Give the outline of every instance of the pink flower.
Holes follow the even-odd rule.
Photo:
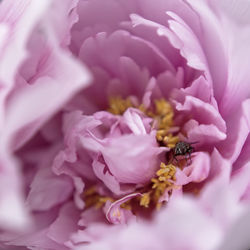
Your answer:
[[[250,35],[249,3],[242,0],[238,2],[223,0],[218,2],[211,0],[193,1],[156,0],[108,0],[104,1],[90,0],[45,0],[41,2],[25,0],[16,1],[8,0],[0,3],[0,52],[1,61],[0,118],[1,140],[0,157],[1,167],[0,226],[2,230],[0,236],[2,249],[11,249],[21,246],[31,249],[171,249],[244,249],[250,246],[248,238],[250,212],[249,129],[250,97],[248,64]],[[177,141],[186,143],[184,148],[178,147]]]

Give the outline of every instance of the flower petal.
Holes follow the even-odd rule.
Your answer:
[[[5,36],[5,41],[0,42],[5,45],[2,49],[0,64],[0,75],[1,83],[7,84],[6,88],[11,89],[18,68],[27,55],[26,46],[29,37],[35,26],[48,8],[51,1],[46,0],[42,2],[36,2],[24,0],[18,1],[19,2],[12,0],[8,1],[1,2],[0,15],[0,19],[2,29],[6,29],[4,33],[9,35]],[[2,26],[3,24],[7,26]],[[12,65],[10,68],[10,64]]]
[[[219,130],[214,124],[209,125],[203,124],[199,125],[199,123],[197,121],[193,120],[189,120],[183,127],[184,131],[186,131],[187,137],[188,138],[190,142],[199,142],[199,144],[203,144],[207,146],[209,144],[214,144],[218,142],[226,139],[227,135]]]
[[[249,50],[250,30],[249,26],[243,25],[240,20],[244,19],[243,24],[247,19],[249,23],[250,4],[246,1],[235,4],[235,1],[222,0],[219,5],[215,4],[215,1],[211,1],[211,8],[199,1],[194,1],[188,0],[188,2],[200,17],[200,21],[203,27],[203,37],[205,38],[203,44],[205,50],[208,57],[210,69],[211,69],[214,83],[215,95],[219,105],[219,107],[223,116],[228,116],[238,108],[242,101],[250,96],[250,92],[248,87],[249,71],[247,66]],[[234,35],[237,31],[237,36]],[[207,40],[208,36],[212,38],[208,39]],[[216,36],[221,39],[216,39]]]
[[[54,206],[59,204],[65,201],[70,197],[73,190],[72,183],[68,177],[58,176],[54,175],[49,168],[41,168],[37,173],[32,182],[30,191],[27,198],[27,204],[31,210],[40,211],[49,210]]]
[[[186,96],[183,104],[179,103],[178,102],[173,100],[176,104],[176,109],[179,111],[188,111],[192,114],[192,118],[198,121],[199,123],[204,124],[214,124],[220,130],[225,133],[226,131],[226,124],[224,120],[221,116],[219,112],[215,107],[208,103],[204,102],[197,98],[190,96]]]
[[[250,99],[248,99],[243,102],[242,103],[239,111],[238,112],[234,112],[227,121],[227,139],[219,144],[218,148],[222,155],[226,158],[233,162],[237,159],[248,136],[250,131]]]
[[[139,193],[133,193],[131,194],[126,196],[114,202],[110,205],[105,204],[108,208],[107,207],[106,217],[108,221],[114,224],[123,224],[127,222],[133,215],[131,211],[121,208],[120,206],[127,201],[132,199],[133,198],[142,195]]]
[[[155,172],[159,165],[158,158],[158,154],[164,151],[156,145],[155,137],[150,135],[125,135],[116,140],[111,140],[108,146],[105,147],[101,150],[105,161],[110,171],[116,178],[119,182],[126,183],[144,183],[150,180],[154,176]]]
[[[20,167],[14,158],[6,152],[1,151],[0,166],[1,171],[0,178],[0,227],[6,230],[21,230],[19,231],[25,230],[31,226],[31,219],[24,205],[24,199],[22,191],[22,185],[20,173],[16,167]]]
[[[106,187],[111,190],[112,193],[116,195],[120,195],[128,193],[130,191],[131,193],[134,189],[133,186],[122,189],[122,188],[120,184],[112,174],[111,175],[109,171],[106,170],[105,172],[105,168],[107,168],[104,163],[102,163],[96,159],[95,159],[92,164],[95,175],[101,180],[102,180]]]
[[[80,51],[79,57],[89,66],[100,66],[106,69],[114,75],[117,75],[119,72],[118,68],[119,64],[120,57],[127,57],[132,58],[141,68],[146,67],[153,76],[158,74],[170,68],[171,66],[168,61],[162,53],[158,50],[156,46],[141,38],[136,37],[125,31],[118,30],[108,36],[107,34],[103,32],[97,34],[95,38],[89,37],[83,44]]]
[[[49,238],[58,243],[63,245],[66,241],[67,242],[70,237],[72,233],[76,232],[78,228],[77,223],[79,219],[80,215],[80,211],[76,209],[76,208],[73,203],[65,203],[61,209],[58,217],[50,226],[47,234]]]
[[[208,154],[201,152],[197,152],[199,153],[196,153],[195,157],[193,157],[191,165],[186,167],[182,170],[177,169],[176,177],[177,181],[176,180],[175,185],[182,185],[180,186],[187,184],[191,182],[201,182],[205,180],[208,176],[210,169],[210,159]]]

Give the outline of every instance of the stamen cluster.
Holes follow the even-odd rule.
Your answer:
[[[115,115],[122,115],[129,108],[137,108],[149,117],[153,118],[152,126],[155,126],[156,130],[156,139],[160,146],[166,147],[170,149],[174,148],[179,139],[174,135],[170,131],[174,124],[173,117],[174,119],[174,112],[171,104],[164,99],[159,99],[154,101],[154,107],[146,109],[143,105],[136,105],[132,102],[130,98],[124,99],[120,97],[112,97],[109,101],[109,105],[108,112],[109,112]],[[151,183],[146,187],[137,191],[142,193],[142,195],[121,205],[121,208],[132,209],[135,199],[139,204],[139,205],[146,208],[153,207],[160,208],[165,199],[161,200],[161,197],[172,193],[172,189],[176,187],[174,184],[176,180],[175,173],[176,175],[176,167],[171,163],[167,163],[161,162],[160,169],[156,172],[155,177],[151,179]],[[100,195],[98,193],[94,187],[93,187],[84,192],[84,196],[86,207],[94,206],[96,208],[100,208],[104,206],[107,201],[115,202],[113,198]]]

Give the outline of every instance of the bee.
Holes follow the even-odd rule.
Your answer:
[[[190,145],[194,144],[198,142],[187,143],[189,142],[180,141],[176,143],[175,147],[171,150],[172,152],[173,159],[177,161],[178,164],[178,161],[177,156],[185,156],[185,158],[188,166],[189,165],[192,163],[191,156],[192,152],[196,149]],[[188,165],[188,161],[189,159],[189,163]]]

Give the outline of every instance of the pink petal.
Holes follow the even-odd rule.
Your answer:
[[[28,229],[31,225],[31,219],[24,205],[24,200],[21,180],[20,177],[21,177],[17,167],[20,167],[15,158],[14,158],[6,152],[2,151],[2,155],[0,161],[0,170],[1,168],[0,180],[0,225],[2,229],[11,230],[18,230],[22,231]]]
[[[177,185],[183,185],[187,184],[191,182],[201,182],[207,178],[210,170],[210,159],[208,154],[201,152],[197,152],[199,153],[195,153],[194,157],[193,157],[191,165],[186,167],[182,170],[177,169],[177,172],[176,177],[177,181],[174,183]]]
[[[234,161],[233,168],[235,170],[236,170],[240,168],[245,165],[245,164],[249,162],[250,158],[249,151],[250,153],[250,136],[248,136],[246,140],[242,149],[241,150],[240,154],[237,159],[235,163]]]
[[[87,246],[92,246],[93,243],[97,242],[104,237],[114,233],[118,230],[122,230],[122,225],[113,225],[102,223],[94,223],[90,225],[84,230],[80,230],[75,234],[72,235],[70,240],[67,244],[70,248],[75,249],[85,249],[89,247]],[[85,244],[87,243],[92,243],[90,244]],[[97,248],[96,248],[94,249],[99,249]]]
[[[193,199],[185,198],[186,199],[181,198],[172,202],[168,209],[164,209],[154,218],[150,222],[142,221],[134,221],[127,226],[120,229],[118,228],[104,237],[95,241],[86,248],[89,250],[99,249],[116,250],[118,247],[120,250],[131,249],[136,249],[140,250],[149,249],[165,250],[180,249],[190,249],[194,250],[207,249],[215,249],[218,245],[222,237],[222,233],[217,223],[211,219],[211,217],[204,213]],[[84,246],[79,246],[76,250],[82,250]],[[203,228],[203,230],[197,230],[197,228]],[[204,248],[204,242],[206,243]]]
[[[38,52],[40,61],[37,65],[36,71],[32,77],[32,81],[29,79],[23,79],[20,75],[17,79],[16,86],[9,94],[4,107],[6,114],[3,126],[5,133],[3,140],[9,143],[10,139],[15,144],[15,148],[19,147],[30,138],[39,127],[49,118],[73,95],[81,88],[87,84],[90,78],[88,73],[84,67],[77,61],[71,57],[67,51],[61,49],[57,41],[57,35],[51,30],[50,23],[52,21],[49,17],[47,23],[43,25],[43,32],[39,31],[41,23],[38,23],[35,29],[24,22],[35,23],[30,20],[34,13],[36,17],[37,12],[43,11],[50,6],[44,5],[39,5],[28,3],[22,3],[26,8],[31,7],[25,10],[24,20],[20,19],[21,29],[18,25],[18,31],[23,32],[26,37],[27,33],[31,36],[30,40],[26,39],[20,43],[20,39],[17,41],[24,46],[28,46],[27,50],[34,48],[35,49],[31,56],[37,57]],[[32,82],[32,86],[27,85],[28,80]],[[34,31],[30,34],[29,26]],[[33,43],[37,44],[38,49],[37,51]],[[21,13],[25,9],[21,8]],[[37,41],[37,37],[42,39]],[[17,57],[17,52],[13,56]],[[15,58],[14,62],[19,62]],[[25,32],[22,31],[25,26]],[[53,100],[49,103],[47,100]],[[30,96],[34,97],[31,100]],[[21,14],[17,12],[19,16]],[[3,60],[6,62],[9,60]]]
[[[90,85],[85,89],[74,97],[67,106],[67,110],[68,108],[70,110],[68,111],[83,110],[85,115],[91,115],[96,112],[103,109],[103,107],[107,107],[108,103],[109,91],[109,87],[111,84],[111,78],[109,74],[105,69],[98,67],[92,67],[91,70],[93,81],[92,79],[92,84]]]
[[[61,250],[65,250],[69,249],[65,247],[60,244],[58,244],[54,241],[48,238],[47,233],[48,233],[48,229],[45,229],[38,232],[30,233],[32,234],[22,236],[8,242],[7,245],[16,246],[26,246],[32,249],[46,249]]]
[[[249,118],[250,110],[250,99],[248,99],[243,102],[239,110],[231,115],[227,122],[227,139],[218,146],[218,148],[221,153],[224,157],[228,159],[232,162],[234,162],[240,154],[240,153],[245,142],[249,134],[250,128],[250,116]]]
[[[140,38],[133,36],[129,33],[125,31],[120,31],[118,30],[109,36],[105,33],[98,33],[95,38],[89,37],[83,44],[81,48],[79,56],[86,63],[90,66],[101,66],[108,70],[115,75],[120,71],[118,71],[119,61],[121,57],[128,57],[134,60],[141,68],[144,67],[148,69],[152,75],[156,75],[161,72],[169,69],[170,65],[162,53],[152,44]]]
[[[130,218],[134,216],[130,210],[127,210],[120,207],[120,205],[133,198],[142,195],[139,193],[134,193],[129,195],[128,195],[116,201],[111,204],[106,204],[107,209],[106,213],[106,217],[108,221],[114,224],[122,224],[127,223]]]
[[[200,27],[193,30],[198,38],[201,46],[205,55],[209,71],[211,76],[210,80],[212,80],[216,100],[219,102],[225,90],[225,82],[227,81],[228,71],[228,61],[225,43],[224,28],[221,24],[221,18],[216,17],[215,12],[209,8],[209,4],[205,2],[198,2],[188,1],[188,4],[195,14],[197,16]],[[194,27],[193,25],[195,19],[191,20],[191,18],[188,23],[190,27]]]
[[[179,101],[180,99],[184,100],[186,96],[192,96],[198,98],[204,102],[212,104],[215,108],[218,108],[217,105],[216,101],[213,96],[213,89],[212,87],[204,77],[205,76],[200,76],[191,83],[190,87],[184,88],[175,89],[171,96],[174,100],[176,97]]]
[[[177,89],[183,87],[184,83],[184,72],[182,68],[178,68],[177,71],[176,75],[175,75],[168,71],[166,71],[158,75],[157,80],[157,84],[159,87],[164,98],[170,98],[172,93],[173,89]]]
[[[150,0],[138,0],[136,1],[138,8],[137,12],[147,19],[148,19],[160,24],[165,25],[167,20],[168,20],[168,17],[166,17],[166,11],[171,10],[171,11],[175,11],[179,14],[185,18],[185,20],[190,20],[194,22],[194,21],[196,17],[192,10],[190,8],[185,2],[180,1],[168,0],[170,1],[160,0],[155,0],[157,1],[153,2]]]
[[[93,169],[96,176],[101,180],[102,180],[105,185],[113,194],[118,195],[127,194],[125,193],[131,192],[134,190],[133,186],[125,188],[122,189],[122,188],[119,182],[118,181],[109,171],[105,170],[107,167],[107,166],[96,159],[93,163]]]
[[[1,55],[0,74],[1,83],[8,84],[7,89],[11,89],[18,68],[27,55],[26,44],[32,31],[37,23],[44,14],[44,12],[48,9],[50,1],[36,2],[24,0],[18,1],[9,0],[11,1],[5,1],[1,3],[0,16],[1,23],[7,26],[1,26],[4,33],[8,33],[8,36],[5,36],[5,41],[0,42],[3,44]],[[4,32],[3,29],[7,29]],[[12,65],[10,68],[10,64]]]
[[[78,21],[78,14],[76,10],[79,1],[77,0],[67,0],[62,3],[60,0],[54,0],[51,5],[49,11],[47,12],[48,18],[52,19],[51,20],[51,24],[56,34],[56,36],[60,42],[62,46],[68,46],[71,40],[71,29],[74,24]],[[56,11],[56,16],[55,14]]]
[[[186,131],[187,137],[187,139],[188,137],[190,142],[198,142],[201,144],[207,145],[209,144],[213,144],[220,141],[225,140],[227,135],[219,130],[214,124],[208,125],[203,124],[199,125],[199,123],[197,121],[193,120],[189,120],[183,127],[184,131]]]
[[[167,12],[167,14],[175,20],[169,20],[169,25],[171,30],[175,34],[176,38],[175,39],[179,40],[179,44],[173,44],[172,42],[172,45],[180,50],[181,55],[187,59],[187,64],[192,67],[199,70],[204,71],[205,76],[209,79],[210,79],[209,70],[208,72],[208,67],[205,55],[200,43],[195,34],[189,26],[178,16],[172,12]],[[166,33],[162,33],[159,29],[158,34],[162,35],[166,35]]]
[[[75,206],[79,209],[83,209],[84,207],[84,202],[82,198],[83,190],[84,192],[85,185],[82,179],[83,178],[73,176],[72,178],[74,183],[75,189],[74,196],[74,200]]]
[[[250,223],[250,211],[246,209],[242,215],[236,220],[226,233],[222,241],[218,250],[222,250],[227,249],[227,250],[244,249],[249,249],[250,243],[249,235],[248,233],[250,229],[249,227]]]
[[[117,89],[117,93],[116,94],[113,90],[112,92],[110,88],[115,86],[110,86],[109,94],[112,95],[118,94],[123,96],[125,94],[126,96],[133,95],[142,98],[143,95],[146,88],[148,84],[150,74],[148,68],[144,67],[140,67],[140,64],[134,59],[127,56],[121,56],[119,62],[119,71],[120,75],[119,77],[121,82],[121,88]],[[121,92],[121,90],[126,88],[126,92]]]
[[[231,181],[230,186],[231,191],[237,202],[240,202],[243,196],[249,196],[250,177],[250,164],[249,162],[247,163],[239,169],[234,172],[233,172]]]
[[[161,50],[169,62],[170,63],[176,67],[172,69],[172,73],[175,72],[175,68],[184,63],[182,58],[177,50],[174,49],[167,38],[163,36],[159,36],[157,33],[157,29],[162,29],[166,28],[164,26],[160,24],[144,18],[143,17],[138,15],[139,14],[131,14],[130,16],[132,23],[132,27],[128,27],[124,25],[125,27],[130,29],[133,34],[137,34],[136,35],[145,39],[152,42],[154,44]]]
[[[214,168],[218,168],[220,169],[214,177],[213,180],[210,180],[205,187],[202,192],[200,202],[203,207],[207,210],[209,214],[211,214],[216,221],[221,224],[222,227],[225,228],[229,225],[231,221],[241,214],[242,210],[240,205],[236,202],[235,197],[229,184],[230,182],[230,178],[231,166],[229,161],[222,158],[218,151],[214,151],[212,155],[211,164]]]
[[[102,24],[103,27],[107,27],[108,30],[116,28],[121,21],[128,19],[128,14],[127,14],[129,6],[128,4],[121,5],[119,2],[112,0],[107,0],[105,3],[97,1],[98,0],[94,0],[90,2],[84,2],[80,1],[78,7],[78,11],[80,18],[80,19],[75,28],[79,30],[80,28],[80,30],[86,27],[93,27]]]
[[[47,234],[49,238],[58,243],[63,245],[70,237],[72,233],[76,232],[78,228],[77,223],[80,217],[80,211],[76,209],[73,203],[66,203],[61,209],[58,217],[50,226]]]
[[[133,134],[138,135],[145,135],[146,133],[145,125],[144,125],[143,121],[138,113],[138,111],[136,110],[131,109],[127,109],[124,114],[123,116],[124,120],[124,122],[128,124],[128,126],[132,132]]]
[[[197,98],[190,96],[186,96],[183,104],[176,102],[176,109],[179,111],[187,111],[191,113],[192,114],[192,118],[198,121],[199,123],[204,124],[214,124],[220,130],[225,133],[226,131],[226,125],[218,110],[211,105],[211,104],[204,102]]]
[[[157,147],[155,137],[150,135],[125,135],[116,140],[115,139],[110,141],[109,145],[101,150],[105,161],[110,171],[116,178],[119,182],[126,183],[144,183],[150,180],[154,176],[155,172],[159,165],[158,158],[158,154],[162,152],[161,148]]]
[[[5,125],[5,140],[10,139],[10,137],[15,140],[15,148],[19,147],[30,138],[41,125],[49,118],[77,91],[85,84],[88,79],[87,74],[82,71],[82,67],[76,62],[69,58],[68,55],[58,50],[57,54],[51,55],[50,60],[53,66],[50,64],[49,69],[51,77],[46,76],[37,80],[36,83],[31,86],[26,86],[11,99],[8,104],[7,115]],[[21,131],[15,139],[13,138],[13,134],[19,131]],[[52,102],[48,102],[47,100],[52,100]],[[26,132],[24,129],[26,126]]]
[[[249,72],[247,65],[248,60],[249,48],[250,30],[244,25],[242,25],[242,20],[249,22],[249,6],[245,1],[237,4],[233,1],[222,0],[218,6],[214,1],[211,1],[211,9],[206,5],[201,3],[188,0],[189,3],[196,12],[199,13],[200,18],[203,28],[203,37],[207,38],[210,37],[212,38],[204,40],[204,46],[210,59],[209,62],[210,67],[214,72],[213,76],[216,100],[218,100],[220,109],[224,117],[225,116],[229,116],[233,111],[237,109],[241,102],[248,97],[250,94],[248,86]],[[216,39],[216,32],[219,39]],[[237,37],[235,35],[237,31]]]
[[[73,189],[72,183],[68,177],[58,176],[54,175],[49,168],[41,168],[37,173],[31,185],[31,188],[27,198],[27,204],[31,210],[42,211],[51,209],[52,207],[61,203],[67,200],[71,196]]]

